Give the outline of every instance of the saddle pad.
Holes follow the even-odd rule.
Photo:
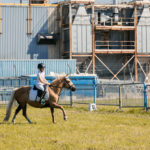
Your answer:
[[[29,99],[32,101],[38,101],[39,102],[40,101],[40,97],[37,96],[38,91],[37,90],[33,90],[33,88],[31,88],[29,94]],[[46,92],[46,93],[44,97],[45,100],[48,100],[49,96],[49,93],[47,89]]]

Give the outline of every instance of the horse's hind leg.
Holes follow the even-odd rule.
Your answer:
[[[27,105],[26,104],[23,108],[23,115],[28,122],[28,123],[32,124],[32,123],[28,117],[27,118],[26,109]]]
[[[53,123],[56,123],[54,115],[54,108],[50,108],[51,110],[52,119]]]
[[[15,123],[15,120],[17,115],[21,109],[22,109],[20,105],[19,105],[16,110],[12,120],[12,123]]]

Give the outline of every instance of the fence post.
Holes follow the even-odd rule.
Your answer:
[[[94,104],[96,104],[96,89],[97,89],[95,84],[94,87]]]
[[[71,107],[73,103],[72,100],[72,91],[70,91],[70,105]]]
[[[120,111],[122,107],[121,94],[121,85],[119,83],[119,107]]]
[[[147,87],[145,83],[144,84],[144,107],[146,110],[147,111],[148,110],[147,103]]]

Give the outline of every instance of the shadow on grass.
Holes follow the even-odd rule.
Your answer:
[[[38,124],[36,122],[32,122],[32,124],[30,124],[27,122],[19,122],[12,124],[14,123],[8,122],[3,122],[5,121],[1,122],[0,121],[0,125],[5,125],[3,124],[10,125],[27,125],[27,124],[31,125]]]

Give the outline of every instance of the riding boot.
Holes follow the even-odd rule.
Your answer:
[[[42,99],[45,97],[46,91],[43,91],[43,92],[40,98],[40,102],[39,100],[40,104],[41,104]]]

